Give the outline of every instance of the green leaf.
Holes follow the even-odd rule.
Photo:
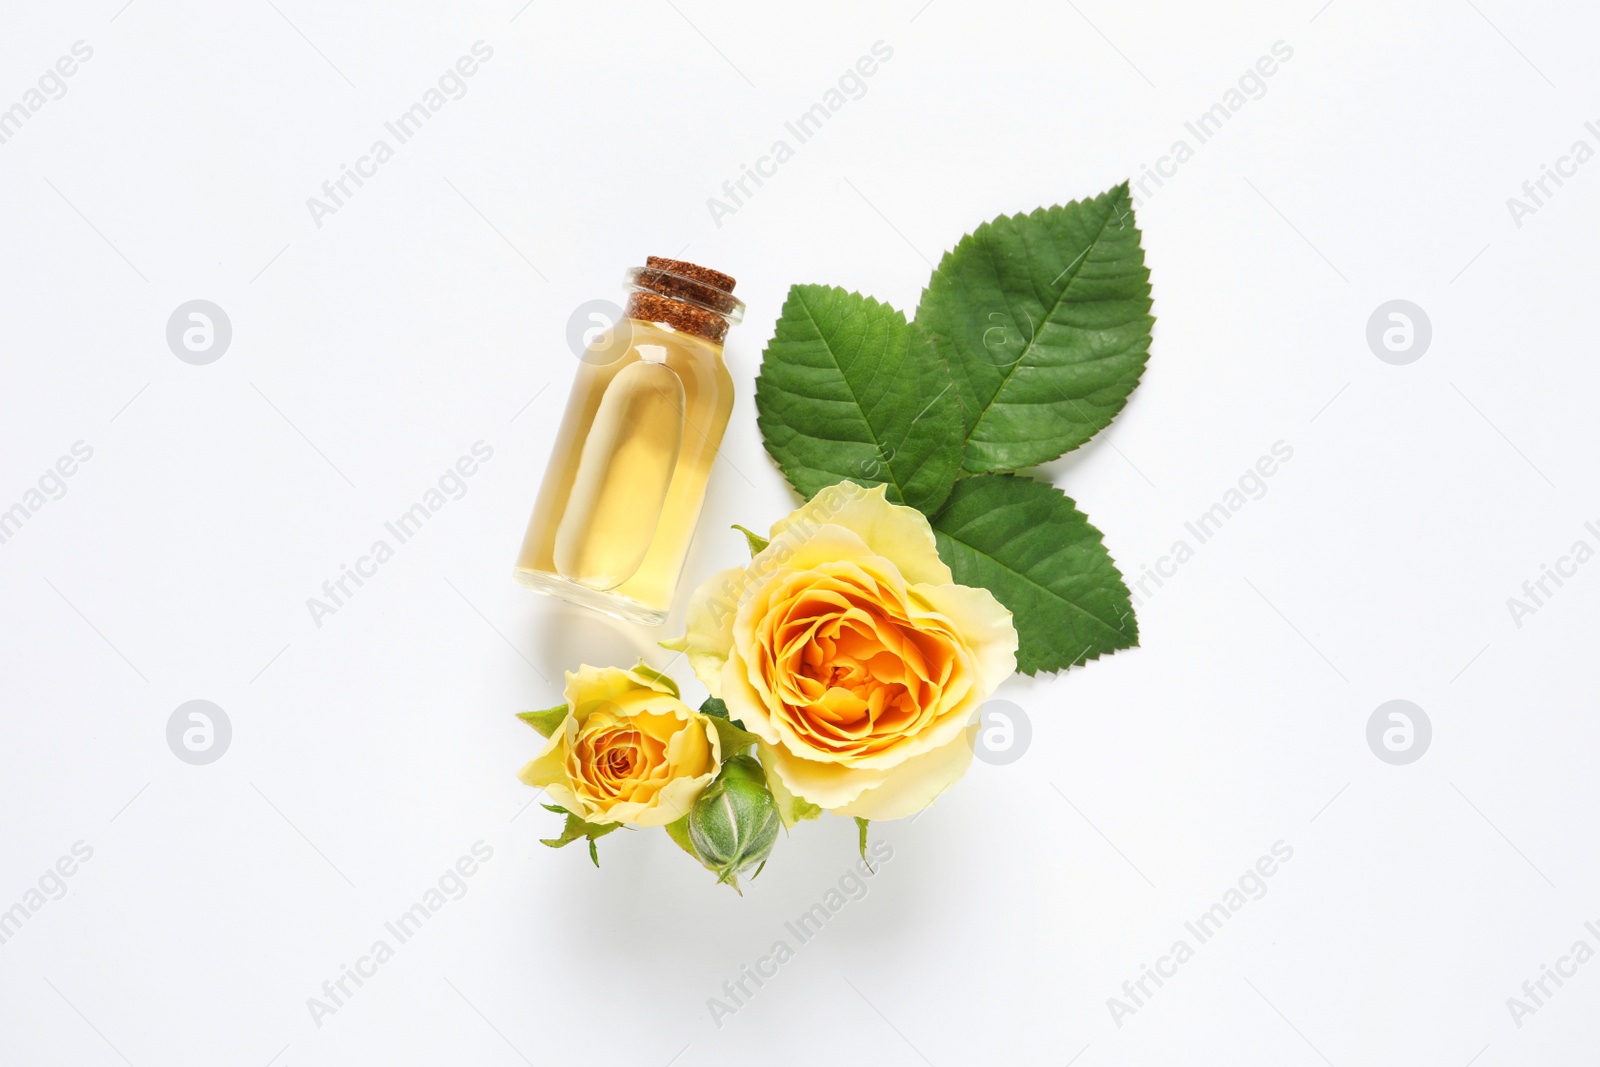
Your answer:
[[[750,552],[753,557],[770,545],[770,540],[738,524],[734,524],[732,528],[739,531],[745,536]]]
[[[932,520],[940,556],[950,566],[958,583],[987,588],[1012,612],[1019,637],[1018,668],[1023,674],[1064,669],[1138,643],[1137,625],[1127,587],[1102,542],[1102,535],[1062,492],[1047,483],[1005,475],[989,474],[959,480],[944,508]]]
[[[837,288],[806,285],[791,287],[773,338],[766,347],[756,390],[758,421],[767,449],[790,483],[806,498],[845,479],[867,486],[887,484],[889,499],[930,513],[944,500],[960,467],[961,420],[956,388],[924,332],[895,309],[873,299]]]
[[[873,870],[866,856],[869,820],[858,816],[855,820],[858,830],[858,841],[860,856],[863,862],[867,867],[869,872]]]
[[[559,728],[566,717],[568,710],[566,703],[556,707],[540,711],[529,711],[517,713],[517,717],[531,726],[544,736],[548,738]]]
[[[682,697],[678,685],[674,679],[666,674],[649,666],[641,659],[636,666],[630,669],[635,673],[666,687],[674,697]]]
[[[1152,325],[1149,277],[1126,183],[1094,198],[986,222],[946,253],[924,292],[916,316],[946,360],[962,401],[965,449],[962,466],[969,472],[1008,471],[1048,462],[1085,442],[1114,419],[1139,381],[1147,360]]]

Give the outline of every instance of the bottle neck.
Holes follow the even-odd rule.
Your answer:
[[[676,331],[697,336],[721,347],[731,325],[726,317],[701,307],[654,292],[641,290],[629,295],[625,311],[627,318],[664,325]]]
[[[688,262],[652,256],[647,258],[646,267],[628,270],[626,280],[630,293],[625,313],[629,318],[662,324],[678,332],[696,336],[721,346],[731,325],[740,321],[744,308],[743,303],[731,294],[736,282],[731,276]]]

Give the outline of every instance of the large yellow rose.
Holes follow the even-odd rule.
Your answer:
[[[720,572],[697,589],[689,603],[686,635],[666,646],[685,651],[702,683],[758,738],[766,769],[789,793],[828,810],[869,819],[898,819],[923,809],[965,772],[972,758],[970,727],[977,708],[1014,669],[1017,638],[1010,612],[987,590],[953,584],[951,571],[939,558],[930,524],[916,509],[887,503],[882,485],[869,490],[847,482],[831,487],[772,528],[770,544],[745,567]]]
[[[668,681],[632,669],[584,667],[566,674],[567,715],[542,750],[518,775],[526,785],[542,787],[557,804],[588,822],[662,826],[686,815],[702,790],[715,778],[721,762],[720,738],[709,717],[692,710],[679,699]]]

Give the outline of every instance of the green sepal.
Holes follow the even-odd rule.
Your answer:
[[[742,723],[732,719],[725,703],[720,698],[708,697],[698,710],[711,718],[718,734],[723,762],[743,752],[758,741],[757,737],[743,729]]]
[[[776,802],[766,781],[766,769],[751,755],[739,755],[725,759],[715,780],[699,796],[690,812],[688,824],[690,844],[705,866],[717,874],[719,883],[726,884],[742,895],[737,875],[754,865],[764,864],[775,845],[781,820],[778,815]]]
[[[649,666],[641,659],[635,667],[631,668],[632,672],[664,686],[668,689],[673,697],[682,699],[679,687],[674,679],[668,675]]]
[[[689,829],[690,815],[685,815],[679,819],[664,825],[664,829],[672,840],[686,853],[704,868],[716,875],[715,870],[709,866],[696,850],[693,845]],[[719,877],[719,883],[723,880]]]
[[[590,823],[563,808],[553,805],[540,805],[550,811],[565,815],[566,819],[561,835],[551,839],[541,839],[541,843],[553,848],[560,848],[582,838],[588,840],[590,857],[595,866],[599,866],[597,849],[594,843],[596,839],[621,828],[622,824],[618,823],[598,824]]]
[[[675,843],[698,862],[704,863],[695,851],[690,840],[688,826],[690,816],[686,815],[676,821],[666,824],[663,828]]]
[[[744,752],[759,741],[758,737],[725,718],[712,717],[712,723],[718,733],[722,758],[724,762]]]
[[[770,545],[770,540],[738,524],[734,524],[731,528],[741,532],[745,536],[752,558]]]
[[[565,703],[549,709],[535,711],[528,711],[517,713],[517,717],[534,728],[543,736],[548,738],[559,728],[566,717],[569,709]]]
[[[723,759],[737,753],[728,748],[729,743],[736,743],[738,751],[742,751],[745,746],[756,740],[755,735],[745,732],[742,721],[732,718],[723,700],[713,697],[708,697],[699,710],[718,722],[719,735],[723,740]],[[737,729],[737,734],[725,733],[720,724],[726,723]],[[739,733],[749,740],[740,740]]]
[[[785,787],[778,775],[771,771],[773,755],[772,749],[764,743],[758,741],[758,754],[764,770],[768,787],[773,795],[781,821],[786,829],[790,829],[800,822],[819,818],[823,812],[820,807],[794,795]]]
[[[868,835],[868,828],[870,820],[857,816],[855,820],[858,830],[858,845],[861,858],[868,870],[872,871],[871,865],[866,856],[866,850]]]

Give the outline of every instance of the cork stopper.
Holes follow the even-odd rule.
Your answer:
[[[626,280],[632,289],[624,313],[630,318],[665,324],[676,330],[696,335],[719,344],[724,340],[730,326],[742,317],[743,303],[731,295],[737,281],[729,275],[685,261],[649,256],[645,267],[630,269]]]
[[[688,262],[648,255],[645,267],[703,283],[730,295],[737,284],[733,277],[718,271]]]

